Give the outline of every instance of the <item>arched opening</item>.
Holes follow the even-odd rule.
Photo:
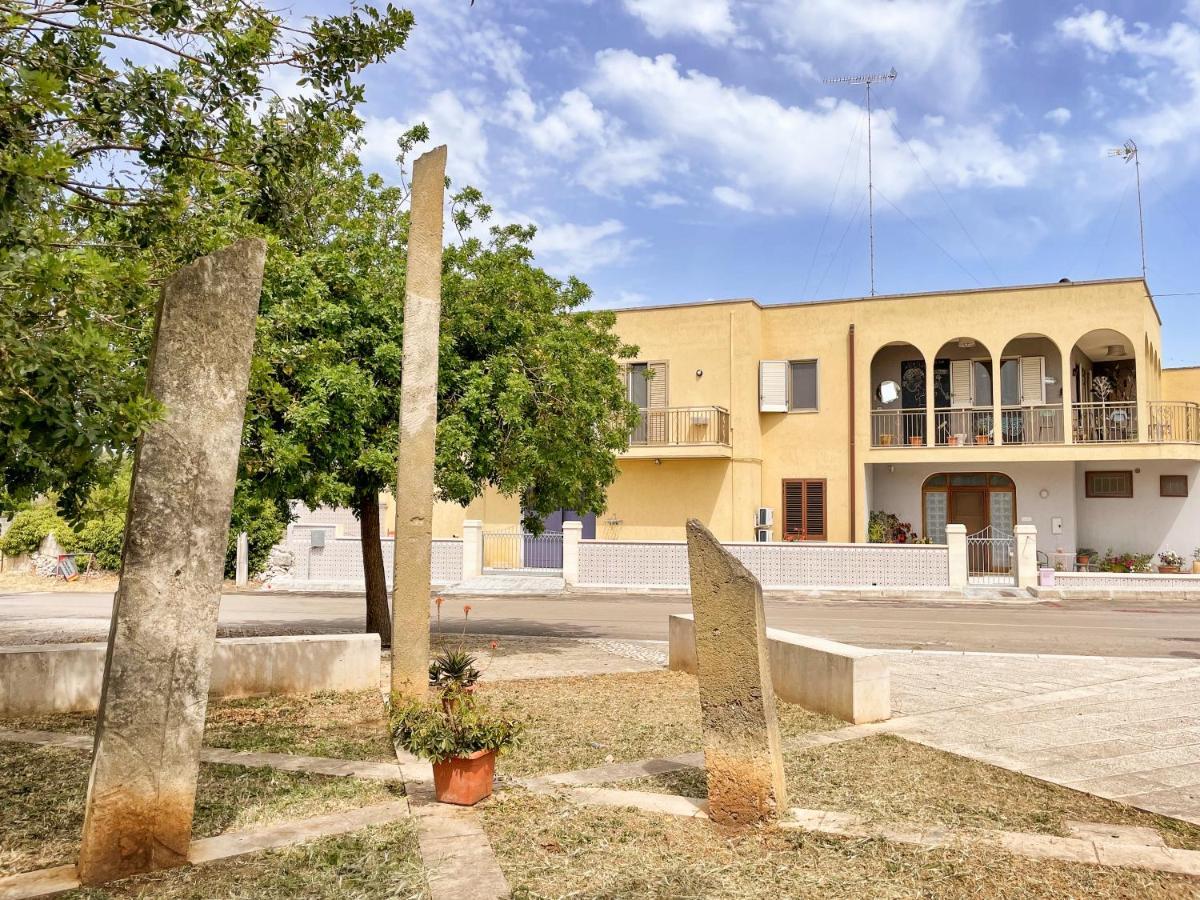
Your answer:
[[[935,414],[935,437],[937,445],[986,445],[994,443],[993,374],[992,356],[988,349],[976,339],[964,336],[946,342],[936,354],[932,373]]]
[[[1070,359],[1070,386],[1073,409],[1072,436],[1075,443],[1129,442],[1137,440],[1138,388],[1134,342],[1120,332],[1110,329],[1095,329],[1082,336],[1074,345]]]
[[[1062,407],[1064,378],[1061,352],[1055,342],[1042,334],[1026,333],[1013,338],[1004,346],[998,382],[1001,398],[1001,435],[1004,444],[1034,444],[1061,443],[1064,439]]]
[[[955,523],[965,525],[968,535],[979,533],[990,527],[993,535],[997,537],[1011,536],[1016,522],[1016,491],[1014,481],[1004,473],[988,472],[955,472],[933,474],[922,484],[923,533],[937,543],[946,543],[946,524]]]
[[[926,444],[926,363],[923,355],[912,343],[892,342],[878,349],[872,358],[870,383],[871,399],[872,446],[878,447]]]

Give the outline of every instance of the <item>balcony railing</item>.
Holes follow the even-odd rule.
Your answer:
[[[1200,404],[1189,402],[1152,401],[1149,406],[1148,440],[1157,443],[1200,443]]]
[[[926,413],[923,409],[875,410],[871,412],[872,432],[872,446],[877,447],[902,446],[921,446],[925,444],[926,421]]]
[[[629,443],[631,447],[657,446],[675,446],[730,445],[730,422],[728,410],[715,406],[701,407],[677,407],[639,410],[639,421],[631,432]]]
[[[935,427],[938,446],[985,446],[993,443],[993,422],[994,416],[993,409],[989,407],[964,407],[935,410]]]
[[[1113,402],[1095,402],[1074,404],[1072,408],[1073,414],[1073,439],[1075,443],[1093,443],[1136,442],[1138,438],[1137,413],[1137,403],[1132,401],[1115,401]]]
[[[1061,444],[1064,440],[1062,408],[1058,406],[1045,405],[1041,406],[1011,406],[1003,408],[1001,414],[1001,439],[1004,444],[1026,445],[1047,444]]]

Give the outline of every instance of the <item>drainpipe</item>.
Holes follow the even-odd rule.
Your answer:
[[[848,344],[849,426],[848,437],[849,494],[850,536],[851,544],[856,541],[857,524],[856,519],[856,410],[855,363],[855,326],[850,324],[848,334]]]

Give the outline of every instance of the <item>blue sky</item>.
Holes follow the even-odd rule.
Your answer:
[[[393,178],[394,137],[420,120],[449,148],[451,177],[481,187],[501,218],[538,224],[537,258],[556,275],[577,274],[594,288],[597,307],[749,296],[768,302],[865,295],[868,290],[864,97],[860,88],[825,86],[822,77],[897,68],[899,79],[874,91],[877,289],[884,293],[1134,275],[1140,272],[1133,167],[1105,154],[1131,136],[1141,147],[1149,278],[1164,319],[1164,356],[1168,365],[1200,365],[1200,329],[1193,327],[1200,296],[1164,296],[1200,290],[1194,264],[1200,216],[1200,0],[1077,3],[995,0],[475,0],[413,0],[416,25],[406,50],[367,73],[365,162]],[[330,0],[309,9],[345,7]]]

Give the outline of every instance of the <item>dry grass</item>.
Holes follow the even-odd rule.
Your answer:
[[[882,735],[784,755],[790,805],[850,812],[874,822],[912,821],[958,828],[983,828],[1067,835],[1066,820],[1156,827],[1169,845],[1186,849],[1200,849],[1200,827],[1133,808],[888,735]],[[627,782],[624,787],[699,797],[707,796],[704,771],[694,769]]]
[[[700,724],[699,701],[695,676],[677,672],[657,671],[584,677],[481,683],[480,695],[498,705],[505,706],[528,724],[525,739],[520,747],[499,758],[499,772],[513,777],[586,768],[610,762],[679,754],[700,749]],[[808,712],[796,706],[779,703],[780,731],[786,736],[840,727],[841,721]]]
[[[82,823],[88,773],[88,755],[82,751],[0,742],[0,874],[10,874],[68,862],[75,857]],[[355,808],[401,796],[400,785],[235,766],[202,764],[197,794],[194,835],[198,838],[238,829]]]
[[[1198,883],[1178,876],[1020,858],[985,849],[918,850],[880,840],[849,840],[774,828],[734,835],[704,822],[618,809],[575,807],[549,797],[511,791],[483,808],[486,829],[516,898],[769,898],[786,897],[1055,898],[1116,897],[1154,900],[1197,896]]]
[[[325,693],[301,696],[281,696],[218,701],[208,704],[204,746],[232,749],[364,760],[394,760],[394,753],[388,734],[382,699],[376,691],[352,693]],[[95,725],[95,714],[69,713],[0,720],[0,727],[13,730],[40,730],[75,733],[93,733]]]
[[[118,577],[115,573],[101,572],[82,573],[79,579],[69,582],[57,577],[43,577],[31,573],[3,572],[0,576],[0,592],[85,592],[112,593],[117,589]]]
[[[134,878],[97,889],[77,890],[60,896],[74,900],[103,900],[107,898],[152,897],[156,900],[209,900],[213,898],[236,898],[250,900],[422,900],[428,896],[414,828],[409,821],[367,829],[290,848],[252,854],[202,866],[181,868]]]

